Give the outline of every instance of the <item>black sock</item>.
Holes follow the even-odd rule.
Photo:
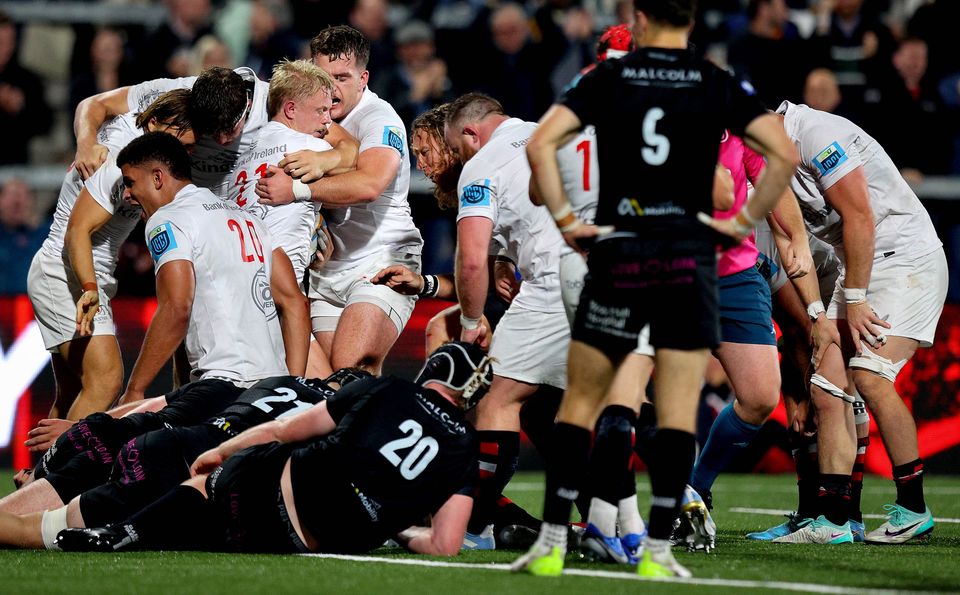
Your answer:
[[[494,524],[496,530],[509,525],[520,525],[539,530],[541,521],[531,515],[524,509],[505,496],[501,496],[497,503],[494,514]]]
[[[543,521],[554,524],[566,525],[569,521],[572,504],[586,483],[592,435],[589,430],[569,424],[560,422],[555,425],[551,449],[548,454],[547,465],[546,491],[544,502]]]
[[[563,395],[562,391],[542,388],[525,402],[520,411],[520,420],[521,428],[540,455],[545,458],[547,453],[555,424],[557,412]]]
[[[646,402],[641,405],[639,413],[636,419],[635,430],[635,438],[634,449],[640,459],[649,468],[652,452],[652,442],[655,435],[657,426],[656,421],[656,412],[655,407],[652,403]]]
[[[819,514],[817,507],[819,491],[819,467],[816,446],[816,436],[811,437],[800,435],[795,437],[796,448],[794,454],[797,471],[798,499],[797,515],[802,518],[816,518]]]
[[[850,519],[862,523],[861,499],[863,487],[863,478],[865,467],[865,455],[869,442],[869,437],[857,438],[857,452],[851,478],[850,507],[848,515]]]
[[[486,430],[477,432],[480,442],[480,451],[478,456],[479,470],[479,481],[475,495],[473,512],[468,527],[469,533],[480,534],[493,520],[495,507],[504,489],[514,474],[518,465],[520,437],[518,432]]]
[[[201,492],[189,486],[179,485],[160,498],[120,524],[137,542],[137,547],[142,549],[163,550],[202,550],[222,548],[222,528],[216,520],[216,512]]]
[[[835,474],[821,474],[818,502],[820,513],[832,523],[838,525],[844,525],[848,520],[848,515],[851,479],[849,475]]]
[[[649,536],[654,539],[666,540],[670,537],[674,521],[677,517],[684,490],[693,466],[697,441],[692,433],[669,429],[659,429],[651,442],[651,454],[649,464],[652,495],[648,527]]]
[[[921,513],[925,512],[926,508],[923,492],[923,480],[924,466],[922,460],[918,458],[911,462],[893,467],[893,475],[897,490],[897,504],[914,512]]]
[[[636,414],[631,408],[617,405],[612,405],[605,408],[598,419],[593,451],[590,460],[589,483],[591,495],[616,506],[621,499],[629,497],[635,493],[635,479],[629,465],[633,452],[632,448],[633,428],[636,421]]]

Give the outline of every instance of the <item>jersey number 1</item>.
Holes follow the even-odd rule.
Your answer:
[[[582,188],[584,192],[590,192],[590,140],[582,140],[576,147],[577,152],[583,152],[583,158],[582,183]]]
[[[389,442],[378,450],[394,467],[398,467],[401,475],[408,480],[413,480],[422,473],[439,452],[439,445],[433,437],[423,435],[422,425],[411,419],[407,419],[399,425],[400,431],[408,435]],[[410,448],[409,452],[403,457],[398,454],[399,450]]]

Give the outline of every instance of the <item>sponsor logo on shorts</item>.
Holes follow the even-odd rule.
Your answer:
[[[254,276],[251,289],[253,301],[257,307],[265,316],[267,320],[271,320],[277,317],[277,312],[272,294],[271,287],[262,265]]]
[[[681,216],[687,214],[684,209],[670,202],[643,207],[636,198],[623,197],[618,205],[618,214],[622,216]]]
[[[397,150],[402,156],[404,152],[404,144],[403,131],[401,128],[394,126],[385,126],[383,132],[382,144],[389,146]]]
[[[460,199],[461,207],[482,206],[489,206],[491,203],[490,179],[483,179],[474,181],[464,187],[461,194]]]
[[[158,261],[162,255],[168,251],[177,247],[177,241],[171,225],[168,221],[150,230],[148,234],[148,245],[154,261]]]
[[[848,157],[841,147],[838,142],[834,142],[824,149],[813,158],[812,163],[819,170],[821,175],[826,175],[832,170],[846,161]]]
[[[361,492],[356,486],[351,483],[351,485],[354,489],[357,496],[361,503],[373,522],[379,522],[379,511],[382,506],[378,503]]]

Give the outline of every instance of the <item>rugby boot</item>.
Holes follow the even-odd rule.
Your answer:
[[[630,558],[624,550],[620,539],[616,536],[603,535],[595,525],[588,523],[581,540],[579,549],[584,558],[592,561],[616,564],[630,564]]]
[[[821,544],[834,544],[853,543],[853,537],[849,520],[842,525],[835,525],[822,515],[805,524],[796,531],[787,535],[773,539],[773,543],[798,543]]]
[[[853,537],[854,543],[863,543],[865,540],[865,526],[863,522],[851,519],[850,522],[851,530]]]
[[[137,543],[138,539],[137,535],[129,525],[110,525],[100,528],[70,528],[60,531],[53,542],[61,551],[82,552],[112,552],[129,549],[136,549],[132,546]]]
[[[495,533],[495,549],[501,550],[525,550],[532,546],[536,540],[538,535],[538,530],[528,526],[520,524],[513,524],[500,527]]]
[[[467,550],[496,550],[496,544],[493,531],[493,525],[488,525],[480,534],[476,534],[465,532],[463,542],[462,549]]]
[[[674,532],[671,538],[672,545],[683,545],[690,551],[703,550],[708,554],[715,548],[716,526],[709,512],[707,505],[697,492],[689,484],[684,491],[678,519],[674,526]]]
[[[634,565],[638,564],[643,552],[643,541],[648,534],[645,530],[642,534],[635,534],[635,533],[623,535],[620,538],[623,550],[628,555],[630,565]]]
[[[692,576],[690,572],[676,561],[670,548],[670,542],[665,540],[658,540],[647,538],[644,543],[642,556],[637,568],[637,574],[643,578],[656,578],[671,577],[688,578]]]
[[[512,572],[524,572],[536,576],[560,576],[563,571],[565,552],[561,546],[549,546],[538,541],[531,547],[529,551],[512,563],[510,568]]]
[[[799,517],[795,512],[785,515],[788,520],[781,524],[759,532],[747,533],[746,538],[751,540],[766,541],[771,541],[777,538],[793,533],[812,519]],[[851,521],[851,528],[853,528],[853,521]],[[861,526],[861,535],[862,533],[862,523]]]
[[[917,513],[896,504],[888,504],[883,507],[887,512],[887,519],[882,525],[865,536],[865,542],[869,544],[901,544],[908,541],[928,538],[935,525],[930,509],[926,508],[923,513]]]

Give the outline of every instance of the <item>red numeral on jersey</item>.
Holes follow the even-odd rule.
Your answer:
[[[253,245],[254,254],[248,254],[246,250],[246,243],[243,228],[239,222],[233,219],[226,221],[229,228],[237,232],[240,243],[241,258],[243,262],[252,262],[255,254],[259,261],[263,264],[264,260],[262,245],[255,229],[254,224],[250,221],[245,221],[247,229],[249,233],[252,247]]]
[[[590,140],[582,140],[576,147],[577,151],[583,153],[583,170],[582,174],[583,188],[584,191],[590,191]]]
[[[236,202],[238,207],[244,207],[248,201],[243,195],[245,190],[245,186],[248,180],[248,176],[246,170],[240,170],[235,181],[235,185],[240,187]],[[266,176],[267,170],[267,163],[265,162],[259,165],[254,171],[258,178],[262,178]]]

